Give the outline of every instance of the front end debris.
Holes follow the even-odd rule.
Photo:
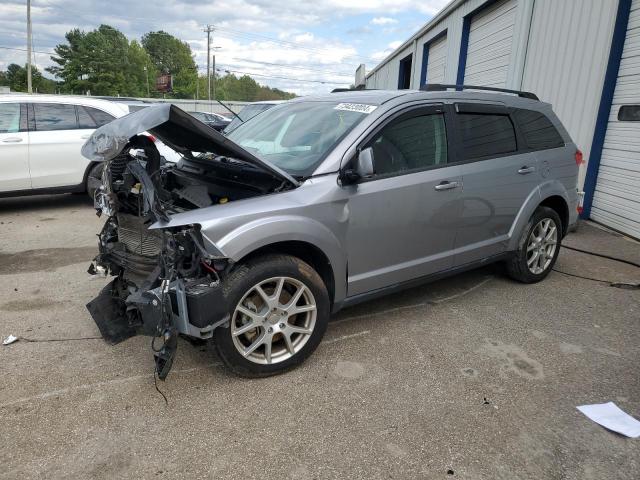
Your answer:
[[[228,310],[221,285],[231,262],[211,244],[207,249],[198,224],[163,228],[175,214],[294,187],[296,182],[275,167],[266,166],[250,154],[174,106],[163,105],[148,108],[114,121],[95,131],[81,151],[91,160],[104,162],[101,186],[96,190],[94,199],[97,215],[107,217],[99,236],[99,253],[88,268],[89,274],[115,277],[87,307],[106,341],[115,345],[137,334],[153,336],[152,345],[158,377],[165,380],[176,355],[178,334],[202,340],[210,339],[216,327],[228,321]],[[166,163],[160,155],[152,137],[146,130],[183,155],[179,163]]]

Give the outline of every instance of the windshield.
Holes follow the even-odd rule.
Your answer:
[[[234,130],[245,122],[254,117],[260,113],[273,107],[276,104],[255,104],[246,106],[237,114],[239,115],[234,117],[230,124],[225,128],[224,133],[227,134]]]
[[[242,125],[228,135],[228,138],[260,158],[277,166],[294,176],[309,176],[331,150],[335,144],[359,122],[367,113],[348,108],[349,104],[340,104],[332,102],[296,102],[278,106]]]

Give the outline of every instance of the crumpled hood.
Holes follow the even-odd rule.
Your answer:
[[[294,178],[276,166],[266,161],[262,160],[213,129],[172,104],[161,104],[146,108],[117,119],[95,130],[83,146],[81,150],[82,155],[91,160],[100,162],[112,159],[119,155],[132,137],[145,132],[149,132],[173,149],[181,153],[196,152],[208,152],[241,160],[256,166],[296,186],[300,184]]]

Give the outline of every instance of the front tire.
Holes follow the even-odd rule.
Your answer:
[[[534,283],[543,280],[549,273],[555,264],[560,249],[562,236],[562,224],[559,216],[555,210],[547,207],[538,207],[530,219],[519,242],[519,248],[513,257],[506,262],[506,269],[509,276],[513,279],[523,283]]]
[[[102,174],[105,164],[101,162],[91,167],[87,175],[86,184],[86,191],[93,202],[95,196],[95,192],[99,189],[102,183]]]
[[[330,302],[326,286],[316,271],[305,262],[296,257],[281,255],[269,255],[254,259],[235,268],[225,280],[224,291],[230,314],[229,325],[218,327],[214,332],[213,340],[216,351],[227,367],[240,376],[249,377],[264,377],[284,372],[297,366],[312,354],[319,344],[326,330],[330,314]]]

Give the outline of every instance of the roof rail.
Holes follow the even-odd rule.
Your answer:
[[[426,91],[445,91],[449,89],[464,90],[476,90],[515,94],[520,97],[535,100],[540,100],[534,93],[523,91],[491,87],[467,85],[443,84],[427,84],[421,86],[419,90]]]
[[[331,91],[331,93],[351,92],[362,91],[366,91],[375,90],[377,89],[369,89],[364,87],[366,86],[362,85],[354,88],[336,88]]]

